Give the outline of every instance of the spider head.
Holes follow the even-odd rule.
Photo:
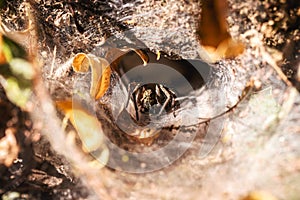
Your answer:
[[[143,91],[138,91],[136,92],[140,95],[137,98],[138,105],[140,106],[141,110],[141,112],[146,113],[148,113],[150,111],[151,107],[157,104],[156,95],[155,91],[152,89],[145,86],[141,88],[139,88]]]
[[[134,109],[134,114],[133,118],[137,123],[142,125],[146,125],[150,123],[152,117],[158,118],[164,113],[170,114],[172,111],[175,117],[175,110],[179,108],[179,103],[176,99],[176,94],[170,89],[161,84],[151,83],[140,86],[139,85],[135,88],[133,92],[130,100],[133,105]]]

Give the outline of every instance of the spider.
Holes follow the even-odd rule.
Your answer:
[[[136,123],[142,126],[148,125],[152,119],[160,120],[163,114],[169,114],[173,112],[174,117],[176,117],[175,112],[180,106],[179,99],[182,97],[188,96],[190,92],[200,88],[205,84],[205,79],[208,75],[211,67],[205,63],[188,60],[183,59],[177,56],[170,56],[165,53],[159,51],[155,53],[148,49],[132,49],[113,49],[105,55],[111,63],[111,68],[120,76],[125,87],[127,86],[129,94],[126,105],[126,109]]]
[[[172,90],[161,84],[154,83],[151,83],[140,86],[138,84],[133,91],[131,98],[134,107],[135,113],[135,121],[143,125],[150,123],[150,117],[157,117],[161,116],[164,112],[168,114],[172,112],[175,118],[175,112],[180,106],[179,101],[176,100],[177,96]]]
[[[182,125],[180,119],[171,120],[171,112],[176,117],[175,113],[179,115],[185,109],[185,105],[181,104],[184,102],[193,102],[196,100],[192,92],[201,88],[205,89],[206,85],[210,80],[214,71],[210,65],[200,60],[183,59],[178,57],[174,58],[160,52],[156,53],[152,52],[148,49],[130,49],[126,51],[112,51],[110,60],[112,69],[120,76],[122,82],[127,89],[129,96],[125,104],[124,115],[120,115],[120,119],[124,120],[122,117],[128,118],[128,113],[135,123],[125,123],[127,135],[131,136],[142,143],[146,142],[149,146],[160,133],[161,125],[170,130],[181,128],[192,128],[204,123],[208,123],[212,120],[232,111],[249,93],[252,89],[252,84],[246,87],[236,104],[229,108],[211,117],[199,117],[195,120]],[[171,71],[162,71],[166,68],[156,66],[166,66],[172,69]],[[182,81],[182,76],[186,82]],[[172,70],[176,72],[172,74]],[[153,122],[150,127],[150,122]]]

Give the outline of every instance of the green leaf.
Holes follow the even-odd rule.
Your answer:
[[[26,59],[27,57],[27,56],[26,52],[22,46],[5,36],[4,35],[2,36],[3,42],[3,46],[2,48],[6,57],[7,61],[9,62],[14,58],[21,58]]]
[[[0,50],[1,54],[0,77],[0,82],[4,89],[9,100],[14,103],[19,107],[24,108],[31,94],[32,79],[34,78],[35,72],[32,66],[29,62],[25,60],[27,55],[24,49],[18,44],[7,37],[0,35]]]
[[[7,62],[11,60],[13,56],[11,51],[8,45],[4,43],[2,48],[3,52],[6,62]]]
[[[31,94],[31,90],[30,83],[24,84],[20,84],[23,82],[21,82],[16,78],[12,76],[5,78],[2,84],[5,90],[7,96],[9,100],[18,106],[22,108],[24,108]]]

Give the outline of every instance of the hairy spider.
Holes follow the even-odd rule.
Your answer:
[[[204,86],[211,68],[208,64],[198,60],[188,60],[177,57],[171,56],[159,51],[155,53],[148,49],[135,49],[131,48],[127,49],[118,49],[114,48],[105,55],[111,63],[111,68],[120,76],[124,86],[128,88],[129,96],[127,100],[126,109],[136,123],[142,126],[149,125],[150,121],[162,119],[161,115],[173,113],[175,117],[175,112],[180,106],[179,99],[188,96],[191,92]]]
[[[150,121],[150,117],[158,117],[164,112],[168,113],[173,112],[175,118],[175,110],[179,108],[180,106],[179,102],[175,99],[177,98],[175,92],[161,84],[154,83],[150,83],[141,86],[137,85],[132,94],[131,99],[134,106],[135,114],[135,119],[137,123],[144,124],[148,124]]]

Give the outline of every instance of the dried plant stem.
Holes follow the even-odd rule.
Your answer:
[[[287,76],[283,73],[281,69],[277,64],[270,54],[266,51],[264,47],[261,47],[261,52],[263,60],[267,62],[276,72],[280,78],[284,81],[286,85],[290,87],[291,85],[292,87],[292,83],[288,80]]]
[[[104,177],[101,177],[102,172],[100,171],[95,172],[94,168],[88,165],[89,161],[88,161],[86,156],[80,151],[78,149],[73,142],[68,141],[68,139],[62,128],[61,123],[56,114],[56,109],[43,83],[41,76],[37,76],[34,81],[33,91],[35,95],[34,100],[35,104],[40,105],[33,110],[34,121],[38,123],[42,123],[42,131],[49,141],[54,150],[60,154],[64,155],[71,163],[75,169],[75,171],[79,173],[79,176],[96,195],[91,199],[111,199],[105,188],[103,183]],[[44,116],[43,118],[40,116]],[[38,69],[38,67],[35,68]]]

